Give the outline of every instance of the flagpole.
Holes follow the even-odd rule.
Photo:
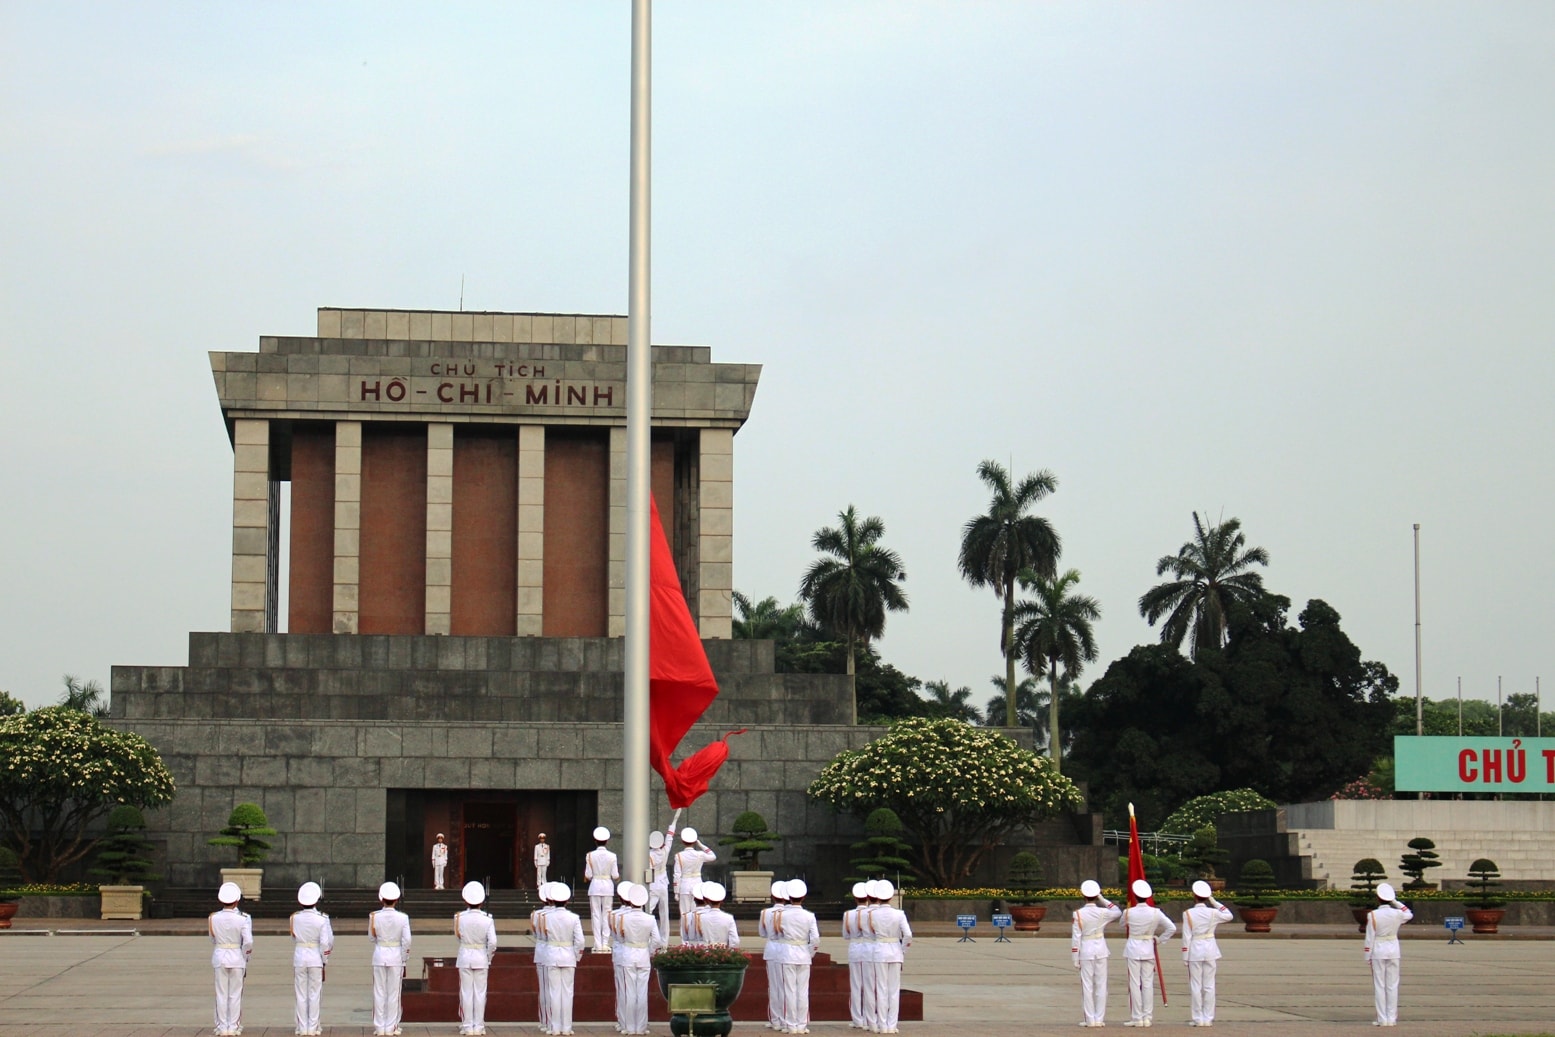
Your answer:
[[[627,473],[622,824],[621,860],[623,877],[646,881],[649,825],[649,501],[649,449],[651,414],[650,260],[651,166],[651,0],[633,0],[631,38],[629,281],[626,403]]]

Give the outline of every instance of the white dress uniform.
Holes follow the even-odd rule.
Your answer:
[[[208,929],[213,945],[212,962],[215,988],[215,1009],[214,1030],[217,1037],[233,1037],[242,1031],[241,1015],[243,982],[253,945],[252,922],[250,916],[236,907],[240,894],[235,883],[223,884],[220,899],[229,906],[208,916]]]
[[[532,930],[535,942],[535,960],[541,983],[540,1028],[543,1033],[558,1035],[572,1034],[572,1018],[575,972],[585,946],[585,939],[580,918],[562,904],[570,897],[570,889],[559,883],[551,883],[548,899],[554,902],[532,915]]]
[[[465,899],[471,906],[454,917],[454,934],[458,942],[456,965],[459,970],[461,1034],[480,1035],[485,1033],[485,1011],[489,971],[498,943],[494,918],[474,904],[484,902],[485,895],[478,882],[466,884]],[[471,885],[477,888],[475,894],[470,891]]]
[[[867,884],[860,881],[853,886],[852,894],[857,902],[856,907],[845,912],[842,922],[842,936],[848,948],[850,1027],[866,1028],[864,1003],[866,983],[865,978],[866,959],[873,949],[873,928],[868,914],[874,906],[868,901]]]
[[[601,844],[585,856],[585,878],[589,883],[588,889],[591,930],[595,952],[609,951],[609,934],[605,916],[610,910],[616,882],[620,877],[617,856]],[[595,838],[602,842],[609,838],[609,830],[602,827],[595,830]]]
[[[369,915],[368,935],[373,946],[372,962],[373,974],[373,1032],[380,1037],[396,1034],[400,1031],[402,1015],[401,1004],[402,983],[412,940],[409,917],[395,907],[385,906]],[[385,897],[380,890],[381,899],[397,901],[399,889],[395,885],[393,897]]]
[[[1091,879],[1082,885],[1082,893],[1095,888],[1094,899],[1073,912],[1071,956],[1073,964],[1079,969],[1082,989],[1083,1026],[1104,1026],[1107,989],[1109,951],[1105,939],[1105,927],[1121,918],[1122,912],[1117,906],[1100,897],[1099,886]]]
[[[763,955],[767,974],[769,991],[768,1006],[768,1028],[778,1029],[782,1018],[782,951],[776,937],[775,919],[779,910],[787,906],[786,882],[779,881],[772,883],[771,892],[774,903],[760,912],[757,935],[765,941]]]
[[[728,892],[720,883],[705,883],[704,894],[708,902],[699,915],[698,926],[701,942],[706,945],[728,947],[737,949],[741,946],[736,920],[733,915],[723,910],[722,904]]]
[[[651,834],[648,858],[650,873],[648,911],[656,916],[661,933],[667,937],[669,929],[668,884],[668,866],[670,845],[661,833],[655,832]],[[673,838],[673,829],[669,829],[668,836]]]
[[[551,861],[551,849],[549,844],[543,840],[543,832],[541,841],[536,843],[533,850],[533,861],[536,873],[536,890],[548,882],[548,868]]]
[[[333,947],[334,939],[331,924],[327,915],[317,910],[316,905],[320,891],[316,883],[306,883],[299,893],[299,900],[308,906],[290,916],[290,933],[294,941],[293,963],[295,1006],[295,1032],[301,1037],[311,1037],[322,1033],[320,1014],[324,970]]]
[[[1232,919],[1232,912],[1213,899],[1209,886],[1201,881],[1194,884],[1194,893],[1202,899],[1184,912],[1182,930],[1184,960],[1188,970],[1190,1009],[1189,1026],[1209,1026],[1213,1024],[1216,1004],[1215,978],[1221,953],[1215,935],[1216,926]]]
[[[651,958],[654,951],[666,945],[654,918],[641,909],[647,902],[647,887],[634,886],[632,890],[633,906],[619,916],[617,944],[621,952],[615,962],[619,991],[617,1009],[618,1024],[621,1032],[628,1035],[649,1034],[648,1007],[648,982],[651,970]]]
[[[1170,939],[1178,927],[1158,908],[1145,902],[1154,892],[1146,880],[1136,880],[1133,890],[1139,902],[1123,912],[1123,921],[1127,938],[1124,951],[1127,969],[1130,1012],[1129,1026],[1152,1026],[1159,941]]]
[[[871,908],[866,919],[871,950],[864,963],[868,991],[862,1000],[866,1008],[864,1020],[865,1029],[878,1033],[897,1033],[902,970],[905,960],[905,951],[912,943],[912,934],[906,913],[888,904],[895,892],[890,883],[881,879],[870,883],[871,897],[881,902]]]
[[[439,841],[434,842],[431,851],[431,862],[434,874],[434,889],[440,890],[445,888],[445,871],[450,853],[447,845],[439,835]]]
[[[692,887],[701,880],[702,867],[716,859],[716,853],[698,842],[698,834],[694,828],[684,828],[681,833],[683,848],[674,855],[674,879],[682,920],[693,908]]]
[[[1377,889],[1380,904],[1367,915],[1364,952],[1373,976],[1376,1024],[1382,1026],[1397,1026],[1398,993],[1401,953],[1398,935],[1401,926],[1413,918],[1412,910],[1393,899],[1395,895],[1392,886],[1383,882]]]
[[[782,990],[778,1031],[788,1033],[807,1033],[809,1018],[809,984],[811,961],[819,946],[819,934],[815,916],[800,903],[791,903],[776,910],[772,922],[773,937],[767,942],[768,949],[776,945],[781,963],[781,980]],[[789,887],[791,900],[800,900],[806,894],[799,880],[790,880]]]

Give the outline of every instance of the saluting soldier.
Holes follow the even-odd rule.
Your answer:
[[[670,846],[666,836],[673,837],[674,831],[673,826],[665,832],[656,830],[650,833],[648,858],[650,872],[648,912],[655,915],[661,932],[667,939],[669,931],[668,884],[668,862]]]
[[[594,953],[606,953],[610,950],[608,926],[606,916],[611,909],[611,901],[616,882],[620,877],[617,856],[606,847],[611,835],[608,828],[600,826],[593,829],[593,836],[597,843],[596,848],[587,854],[585,860],[585,877],[589,882],[588,893],[590,908],[590,920]]]
[[[470,881],[462,888],[462,898],[468,907],[454,917],[454,931],[459,947],[456,960],[460,981],[460,1034],[482,1035],[486,1032],[484,1023],[490,962],[497,948],[497,936],[493,916],[480,908],[486,898],[486,891],[480,882]]]
[[[540,1028],[543,1033],[555,1035],[573,1034],[572,1021],[575,971],[586,943],[580,919],[565,906],[571,895],[570,887],[558,882],[550,882],[541,888],[540,897],[547,904],[532,915],[532,931],[535,942],[535,959],[541,987]]]
[[[696,883],[700,881],[703,865],[716,860],[716,853],[700,842],[698,832],[691,826],[681,830],[682,849],[675,855],[674,876],[679,902],[683,940],[685,933],[685,916],[692,910],[694,903],[692,892]]]
[[[1124,1025],[1134,1027],[1152,1026],[1158,942],[1170,939],[1177,927],[1166,914],[1149,902],[1154,890],[1146,879],[1137,879],[1131,888],[1137,903],[1122,913],[1127,937],[1124,952],[1127,970],[1130,1012],[1130,1019]]]
[[[1214,899],[1210,883],[1199,879],[1191,885],[1196,903],[1183,914],[1183,955],[1188,970],[1190,1005],[1189,1026],[1212,1026],[1216,1004],[1216,973],[1221,955],[1215,935],[1216,926],[1232,919],[1232,912]]]
[[[643,910],[647,903],[648,892],[645,886],[633,884],[629,890],[629,908],[619,917],[617,943],[620,953],[614,963],[618,978],[618,1024],[622,1033],[628,1035],[648,1035],[648,983],[653,952],[666,944],[654,918]]]
[[[865,962],[865,970],[870,991],[865,997],[865,1028],[875,1033],[898,1033],[901,976],[906,950],[912,943],[912,932],[905,912],[890,905],[896,891],[889,880],[877,879],[867,883],[867,894],[873,902],[867,921],[871,933],[870,940],[872,949]]]
[[[368,932],[373,948],[372,960],[374,1009],[373,1014],[374,1034],[378,1037],[392,1037],[400,1032],[402,1013],[401,1003],[402,983],[412,939],[409,917],[396,908],[402,894],[398,884],[389,880],[380,886],[379,893],[381,908],[370,915]]]
[[[546,884],[548,875],[548,868],[551,861],[551,849],[547,841],[546,833],[542,832],[537,835],[537,842],[533,849],[533,861],[536,873],[536,887],[537,891]]]
[[[1396,900],[1394,888],[1389,883],[1380,883],[1376,890],[1378,905],[1368,914],[1365,932],[1364,954],[1372,973],[1376,1014],[1375,1026],[1397,1026],[1397,1018],[1401,952],[1398,936],[1401,926],[1413,918],[1412,910]]]
[[[449,855],[449,850],[443,833],[437,833],[431,852],[431,862],[434,873],[434,889],[440,890],[445,888],[445,870],[447,866]]]
[[[329,916],[316,909],[322,894],[320,885],[310,881],[298,888],[297,900],[303,909],[291,914],[290,933],[294,941],[293,961],[295,1005],[295,1031],[298,1037],[315,1037],[322,1034],[320,1018],[322,988],[325,970],[334,940]]]
[[[1071,953],[1073,963],[1080,973],[1084,1017],[1080,1025],[1094,1027],[1104,1026],[1107,989],[1109,951],[1105,939],[1104,927],[1120,919],[1122,912],[1117,906],[1102,896],[1099,882],[1085,879],[1079,890],[1087,902],[1073,912]]]
[[[252,922],[250,916],[238,908],[242,892],[236,883],[226,882],[219,887],[217,899],[224,907],[208,916],[208,930],[213,944],[212,963],[215,987],[215,1013],[214,1030],[216,1037],[234,1037],[242,1032],[241,1018],[243,983],[253,946]]]

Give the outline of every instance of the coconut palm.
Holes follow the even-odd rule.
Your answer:
[[[1097,650],[1092,624],[1100,618],[1100,607],[1093,597],[1069,593],[1080,578],[1079,570],[1071,569],[1056,578],[1045,578],[1028,571],[1021,573],[1021,584],[1034,593],[1034,597],[1018,603],[1015,610],[1017,624],[1016,637],[1026,669],[1035,677],[1046,675],[1049,679],[1048,747],[1055,773],[1060,771],[1062,754],[1059,722],[1060,686],[1060,666],[1066,682],[1073,682],[1085,664],[1096,660]]]
[[[1025,677],[1017,685],[1016,700],[1017,706],[1016,727],[1031,728],[1040,742],[1045,728],[1040,691],[1035,678]],[[987,700],[984,711],[984,723],[988,726],[1012,726],[1007,723],[1008,715],[1005,676],[994,676],[989,679],[997,692]]]
[[[107,718],[110,714],[109,698],[99,682],[95,680],[81,681],[72,675],[66,674],[62,679],[66,690],[57,704],[87,713],[99,718]]]
[[[929,704],[929,713],[933,716],[940,716],[963,720],[975,724],[982,724],[983,715],[970,701],[972,692],[970,687],[963,686],[952,692],[947,680],[928,681],[923,685]]]
[[[1012,488],[1009,473],[994,460],[981,461],[976,472],[992,493],[988,513],[971,518],[963,527],[959,558],[960,573],[975,587],[992,586],[1003,602],[1000,648],[1006,663],[1005,687],[1017,686],[1015,675],[1017,649],[1014,633],[1015,586],[1018,574],[1027,569],[1044,576],[1053,576],[1061,548],[1060,537],[1047,519],[1026,513],[1032,506],[1056,489],[1056,477],[1045,469],[1026,476]],[[1018,727],[1016,702],[1007,698],[1005,726]]]
[[[1254,605],[1266,595],[1260,574],[1248,570],[1254,565],[1268,565],[1268,554],[1262,547],[1244,548],[1245,538],[1235,517],[1209,527],[1193,512],[1194,539],[1184,544],[1176,555],[1162,556],[1157,565],[1157,576],[1169,573],[1176,579],[1153,587],[1139,599],[1140,614],[1152,625],[1165,616],[1160,635],[1161,642],[1180,649],[1185,638],[1190,640],[1190,653],[1195,656],[1202,652],[1223,647],[1228,637],[1228,617],[1233,605]]]
[[[878,516],[860,519],[852,505],[838,515],[840,524],[837,528],[823,527],[812,537],[812,546],[825,554],[809,567],[802,579],[798,595],[808,604],[811,617],[820,627],[839,636],[847,645],[847,672],[851,677],[855,671],[855,644],[883,636],[888,611],[906,611],[909,600],[898,584],[907,578],[897,553],[878,544],[885,528]]]
[[[732,636],[737,639],[758,639],[789,640],[799,635],[806,625],[803,605],[799,603],[783,606],[779,605],[776,598],[770,596],[754,603],[746,596],[737,590],[732,593],[735,616],[732,625]]]

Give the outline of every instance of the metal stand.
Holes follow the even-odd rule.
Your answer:
[[[956,924],[962,931],[962,935],[957,942],[975,942],[975,939],[970,935],[973,927],[975,927],[977,920],[975,915],[956,915]]]

